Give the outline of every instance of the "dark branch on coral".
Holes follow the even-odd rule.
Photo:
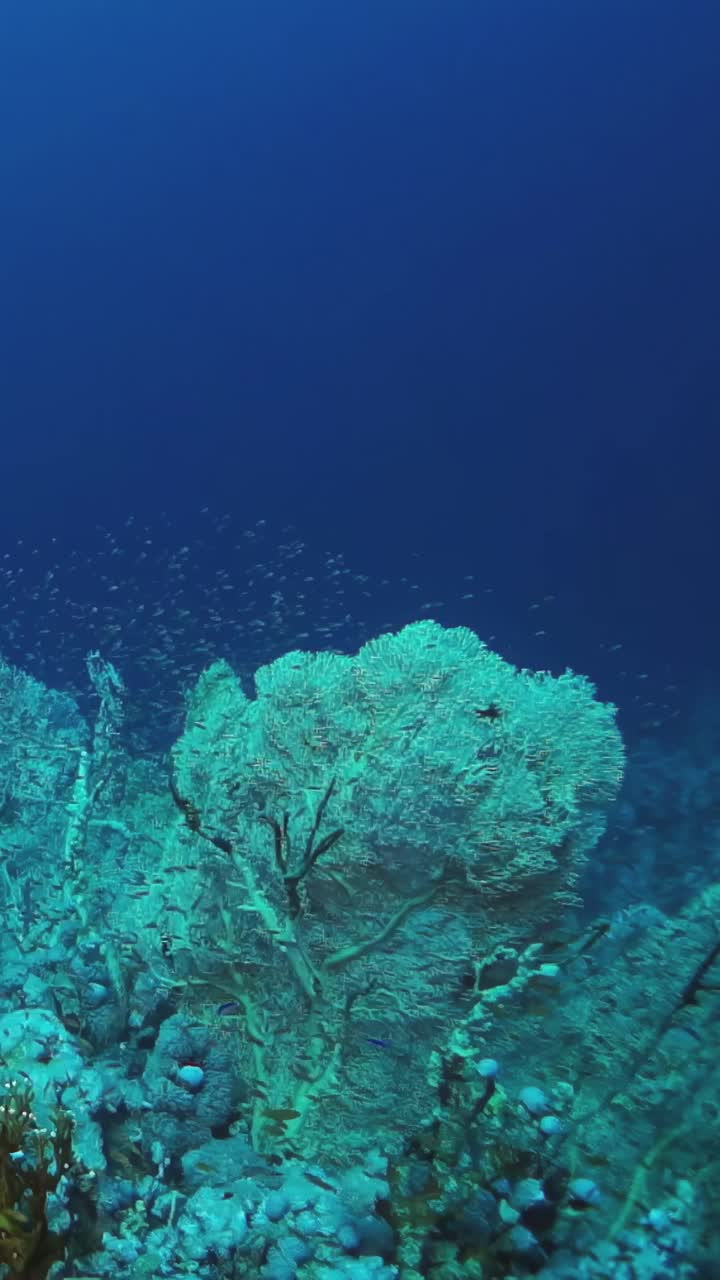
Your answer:
[[[287,860],[286,855],[288,824],[289,816],[287,812],[283,816],[282,824],[269,815],[263,814],[259,815],[258,820],[268,826],[273,831],[275,860],[278,868],[284,877],[287,871]]]
[[[308,865],[308,869],[319,854],[315,853],[315,858],[309,861],[312,857],[314,841],[322,821],[323,815],[328,802],[335,788],[337,778],[333,777],[330,782],[323,796],[318,805],[314,822],[307,839],[304,856],[304,865]]]
[[[289,901],[291,918],[295,918],[300,914],[302,907],[299,891],[299,884],[308,874],[319,858],[335,845],[344,833],[345,828],[339,828],[325,836],[319,843],[315,843],[327,804],[335,788],[336,779],[332,778],[318,806],[306,843],[302,863],[296,871],[288,871],[290,846],[289,831],[289,813],[285,812],[281,823],[276,819],[266,814],[260,815],[258,820],[268,826],[273,833],[275,861],[282,875]]]
[[[275,861],[284,883],[288,897],[291,918],[296,918],[300,914],[302,907],[299,891],[299,885],[322,855],[328,852],[344,834],[345,828],[338,828],[316,843],[317,836],[327,804],[335,789],[336,779],[332,778],[318,805],[306,843],[302,863],[296,871],[288,870],[290,855],[289,812],[285,810],[280,821],[268,814],[260,814],[257,820],[269,828],[273,835],[273,845]],[[189,830],[208,841],[225,854],[232,855],[234,851],[233,842],[226,837],[209,832],[203,826],[200,810],[190,799],[182,795],[171,774],[169,781],[169,787],[173,801],[181,813]]]
[[[673,1010],[671,1018],[684,1007],[696,1005],[698,994],[702,991],[710,989],[703,981],[704,977],[720,956],[720,939],[711,948],[706,956],[698,965],[683,990]]]
[[[223,853],[229,855],[233,853],[233,844],[228,838],[210,833],[203,828],[200,811],[194,803],[180,793],[171,775],[168,782],[173,801],[182,814],[189,829],[211,843]]]

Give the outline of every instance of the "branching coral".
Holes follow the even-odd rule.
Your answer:
[[[5,1084],[0,1105],[0,1259],[8,1268],[11,1275],[29,1277],[33,1280],[42,1280],[53,1261],[63,1255],[64,1245],[62,1238],[50,1231],[47,1218],[48,1195],[55,1190],[72,1162],[71,1145],[72,1123],[67,1113],[60,1110],[55,1115],[53,1128],[49,1131],[39,1127],[33,1109],[32,1089],[12,1078]]]

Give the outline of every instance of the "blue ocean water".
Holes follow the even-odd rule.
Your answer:
[[[27,1186],[9,1178],[13,1134],[0,1139],[0,1264],[10,1276],[150,1275],[720,1276],[717,1224],[717,883],[720,872],[720,689],[718,355],[720,332],[720,13],[710,2],[529,3],[178,0],[102,5],[86,0],[5,0],[0,13],[0,877],[9,926],[0,968],[2,1061],[75,1121],[67,1179],[40,1195],[30,1153]],[[461,894],[451,833],[477,761],[503,779],[503,829],[487,834]],[[399,676],[352,735],[354,759],[382,771],[367,796],[340,766],[338,716],[354,704],[339,671],[350,654],[366,699],[376,697],[375,642]],[[549,673],[508,703],[500,671],[478,688],[454,650],[451,629],[466,628],[518,670]],[[434,957],[440,1029],[408,976],[413,946],[423,951],[442,925],[462,965],[452,974]],[[615,706],[627,758],[620,792],[610,741],[559,677],[570,667]],[[510,927],[492,863],[503,843],[538,862]],[[296,652],[310,653],[336,699],[278,667],[251,713],[255,671]],[[336,932],[343,909],[369,946],[342,990],[322,985],[348,940]],[[337,765],[280,782],[302,724],[304,750],[328,750]],[[433,731],[419,774],[387,781],[406,734],[421,742]],[[566,991],[525,993],[541,942]],[[365,902],[348,863],[374,877],[368,847],[387,850],[386,876]],[[302,1071],[343,1106],[307,1120]],[[404,885],[416,905],[386,934],[381,905]],[[332,1042],[325,1065],[299,1044],[298,1017]],[[217,799],[226,772],[251,761],[258,781]],[[499,1027],[469,998],[510,987]],[[259,911],[242,861],[278,881]],[[518,759],[534,789],[515,835]],[[415,1100],[391,1133],[398,1074]],[[279,994],[263,1011],[253,984],[266,967]],[[541,805],[557,840],[546,850],[533,824]],[[398,851],[412,847],[430,875],[416,881]],[[421,710],[453,669],[448,704]],[[147,878],[181,866],[167,897]],[[463,768],[464,704],[477,740]],[[145,1119],[173,1089],[164,1129]],[[242,1227],[222,1207],[225,1193],[243,1200]],[[262,1065],[270,1034],[293,1045]],[[235,888],[222,889],[222,857],[232,856]],[[63,1054],[71,1086],[44,1070]],[[574,1028],[590,1023],[582,1068]],[[341,1006],[356,1030],[328,1029]],[[522,1088],[543,1088],[545,1102],[526,1106]],[[462,1151],[447,1135],[456,1125],[471,1135]],[[655,1015],[634,1014],[652,987]],[[266,738],[244,740],[256,715]],[[264,1077],[285,1082],[269,1101]]]

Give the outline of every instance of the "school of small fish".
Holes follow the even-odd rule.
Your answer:
[[[293,649],[353,652],[372,636],[430,616],[447,625],[470,625],[492,646],[494,589],[473,573],[461,574],[448,584],[445,600],[426,597],[420,556],[412,559],[413,576],[373,577],[350,566],[342,552],[313,548],[288,524],[277,530],[264,518],[245,528],[234,516],[203,507],[182,525],[162,512],[150,522],[130,513],[116,528],[95,526],[79,545],[69,545],[61,531],[35,543],[22,537],[0,549],[0,655],[53,688],[66,690],[88,711],[85,656],[97,649],[118,668],[128,688],[127,736],[135,750],[165,748],[182,727],[183,694],[208,662],[223,656],[248,683],[258,667]],[[548,627],[535,624],[552,610],[555,597],[551,593],[528,605],[527,642],[543,643]],[[675,687],[668,684],[660,695],[632,694],[659,723],[674,712],[669,700]],[[620,641],[599,645],[622,660]],[[646,673],[636,673],[632,679],[643,682]],[[534,666],[545,666],[540,653]]]

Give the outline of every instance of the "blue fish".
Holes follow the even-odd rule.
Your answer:
[[[241,1007],[238,1001],[231,1000],[221,1003],[216,1010],[217,1016],[222,1016],[234,1013],[241,1011]]]
[[[374,1047],[389,1050],[393,1048],[392,1042],[383,1038],[368,1036],[366,1039],[368,1044]]]

